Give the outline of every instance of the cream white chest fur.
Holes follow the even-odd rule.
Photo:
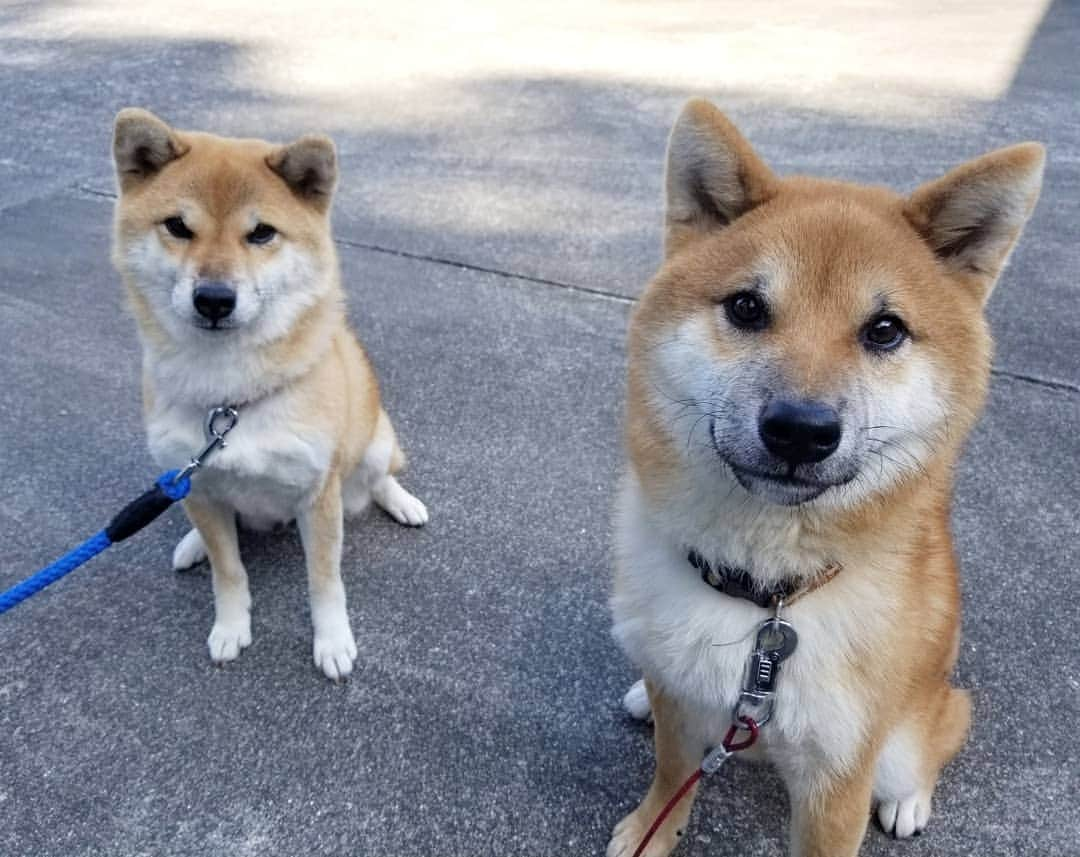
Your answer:
[[[687,519],[684,510],[673,508],[660,512],[650,509],[634,477],[623,481],[617,527],[619,559],[613,606],[615,638],[644,674],[695,713],[696,731],[704,744],[717,744],[728,728],[758,627],[772,614],[744,600],[725,596],[707,586],[687,560],[687,542],[680,539],[672,521]],[[890,608],[860,575],[843,573],[828,584],[828,597],[810,595],[784,613],[799,635],[798,649],[783,665],[778,684],[774,719],[761,732],[761,744],[768,755],[786,767],[842,767],[851,763],[867,729],[860,689],[849,687],[850,664],[874,643],[875,629],[881,627]],[[711,558],[727,562],[732,551],[724,551],[718,528],[710,535]],[[776,549],[790,557],[791,544]]]
[[[297,510],[319,492],[329,471],[334,439],[296,421],[295,405],[287,389],[239,408],[239,421],[227,438],[227,445],[213,454],[193,479],[193,489],[236,510],[249,526],[263,527],[291,520],[297,516]],[[205,445],[204,428],[207,411],[192,404],[172,403],[159,393],[152,410],[147,415],[147,434],[151,454],[161,468],[183,467],[193,454]]]

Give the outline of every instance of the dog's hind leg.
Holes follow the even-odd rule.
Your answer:
[[[174,571],[182,571],[192,568],[208,558],[206,546],[198,530],[194,527],[177,543],[172,555],[172,567]]]
[[[929,821],[933,792],[942,767],[957,753],[965,741],[970,723],[970,697],[967,691],[959,690],[945,685],[935,705],[931,705],[919,717],[897,726],[887,740],[876,764],[874,791],[878,803],[877,819],[884,832],[899,840],[921,834]]]
[[[644,679],[639,679],[630,687],[624,696],[622,701],[624,709],[635,719],[644,721],[651,719],[652,711]]]
[[[365,509],[372,499],[398,522],[410,526],[421,526],[429,520],[429,513],[424,503],[401,486],[394,475],[405,466],[405,457],[399,446],[391,423],[385,411],[380,412],[373,437],[359,465],[346,481],[343,493],[346,513],[352,515],[357,514]]]

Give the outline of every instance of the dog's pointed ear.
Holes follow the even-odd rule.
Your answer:
[[[277,148],[267,158],[267,165],[280,176],[297,196],[323,213],[329,209],[337,178],[337,164],[334,144],[329,138],[321,135],[305,135],[294,142]]]
[[[1045,152],[1043,145],[1029,142],[997,150],[960,165],[943,176],[916,189],[905,203],[904,215],[949,270],[971,276],[988,296],[1036,204],[1041,189]]]
[[[117,114],[114,126],[113,151],[117,177],[122,191],[128,190],[155,174],[168,163],[186,153],[188,148],[167,123],[148,111],[137,108],[125,108]]]
[[[775,194],[777,179],[727,117],[708,101],[696,97],[686,104],[675,123],[668,141],[666,169],[666,219],[665,252],[669,255],[703,235],[723,227]]]

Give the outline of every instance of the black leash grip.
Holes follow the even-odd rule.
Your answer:
[[[173,504],[174,500],[168,496],[159,485],[155,484],[153,488],[145,492],[118,512],[105,528],[105,532],[112,543],[117,543],[135,534],[157,518]]]

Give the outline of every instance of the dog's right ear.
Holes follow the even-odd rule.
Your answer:
[[[119,112],[115,120],[113,147],[114,158],[118,180],[123,192],[152,176],[168,163],[186,153],[187,148],[167,124],[149,111],[137,108],[125,108]]]
[[[721,228],[775,194],[776,178],[734,126],[715,106],[702,98],[694,98],[686,104],[675,123],[668,142],[666,174],[666,217],[665,254],[669,255],[704,235]]]

